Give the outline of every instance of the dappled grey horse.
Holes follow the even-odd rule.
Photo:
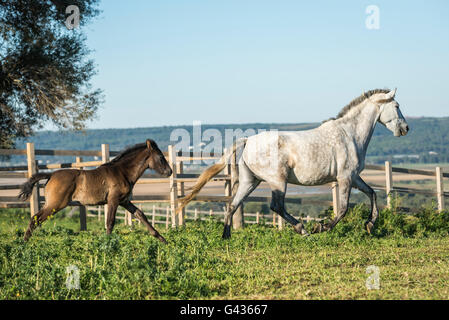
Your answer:
[[[226,213],[223,238],[229,238],[232,216],[238,207],[245,199],[262,181],[266,181],[272,189],[271,209],[292,225],[297,233],[307,234],[302,223],[298,221],[287,212],[284,205],[287,183],[308,186],[322,185],[331,182],[337,182],[339,187],[339,197],[341,206],[332,221],[317,228],[316,232],[331,230],[343,218],[347,211],[351,188],[356,188],[365,193],[371,200],[371,212],[365,228],[370,233],[378,216],[375,192],[361,179],[360,174],[364,167],[367,149],[377,122],[384,125],[398,137],[406,135],[409,128],[399,108],[399,104],[394,99],[397,90],[375,89],[362,94],[344,107],[337,117],[326,121],[315,129],[303,131],[264,132],[247,138],[237,140],[229,151],[215,164],[204,171],[198,179],[190,194],[181,200],[178,212],[194,198],[205,184],[225,167],[231,155],[243,146],[243,152],[239,162],[239,184],[238,189]]]

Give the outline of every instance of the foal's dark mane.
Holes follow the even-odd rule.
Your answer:
[[[364,93],[358,97],[354,99],[341,110],[338,114],[336,118],[331,118],[322,122],[323,123],[333,120],[335,120],[344,117],[351,110],[370,97],[375,94],[382,93],[386,94],[390,92],[390,90],[388,89],[374,89]]]
[[[133,155],[137,152],[147,148],[147,147],[146,143],[140,143],[126,149],[122,151],[112,160],[106,163],[102,164],[102,166],[107,166],[116,164],[128,158],[132,155]]]

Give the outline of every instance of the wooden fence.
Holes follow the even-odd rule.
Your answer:
[[[163,207],[157,206],[153,204],[148,207],[143,208],[142,204],[138,204],[140,210],[144,211],[151,224],[154,226],[158,224],[162,224],[168,229],[171,225],[172,218],[170,205]],[[223,207],[223,211],[216,211],[212,209],[208,210],[190,209],[185,209],[184,221],[203,221],[213,218],[224,223],[224,216],[226,207]],[[245,212],[245,224],[260,224],[278,226],[278,218],[277,214],[273,212],[266,214],[260,212],[252,213]],[[127,211],[119,208],[117,211],[117,219],[124,220],[124,223],[131,226],[135,223],[141,224],[140,221],[132,218]],[[88,206],[87,209],[88,210],[87,217],[96,218],[101,222],[104,213],[100,206]],[[305,222],[314,221],[320,221],[324,219],[309,216],[301,217],[298,216],[297,219],[301,219]]]
[[[109,150],[109,145],[103,144],[99,151],[91,150],[36,150],[33,143],[26,143],[26,149],[21,150],[13,149],[0,149],[0,155],[26,155],[27,161],[27,166],[18,166],[0,167],[0,178],[29,178],[40,170],[54,170],[64,168],[76,168],[81,169],[98,166],[108,161],[120,152]],[[169,193],[164,195],[133,195],[133,202],[139,204],[155,202],[160,203],[165,202],[169,205],[165,208],[164,223],[173,227],[185,224],[185,219],[195,219],[195,212],[184,209],[181,215],[175,215],[178,198],[183,196],[185,192],[184,183],[196,181],[200,174],[184,173],[184,164],[194,160],[215,159],[222,154],[211,154],[206,157],[190,152],[188,155],[175,151],[173,146],[168,146],[168,152],[164,153],[173,169],[173,175],[168,178],[161,178],[146,173],[136,184],[147,184],[164,183],[169,185]],[[449,178],[449,173],[444,173],[440,167],[436,167],[434,171],[392,167],[390,162],[386,162],[385,165],[366,165],[365,169],[370,170],[383,171],[385,175],[385,186],[369,183],[374,190],[384,190],[387,195],[387,207],[392,205],[391,198],[392,192],[420,194],[436,197],[439,211],[446,209],[444,199],[449,196],[449,192],[444,192],[443,178]],[[222,173],[216,176],[213,180],[223,182],[223,195],[218,196],[210,195],[198,195],[195,201],[208,202],[219,202],[228,203],[232,198],[236,190],[235,185],[238,181],[238,167],[235,156],[231,160]],[[412,174],[434,177],[436,185],[436,191],[393,186],[393,173]],[[0,208],[12,208],[29,207],[31,215],[36,214],[45,199],[39,194],[43,184],[36,185],[28,202],[19,202],[16,196],[0,196]],[[334,211],[339,208],[338,193],[338,186],[335,182],[332,186],[333,201],[314,200],[307,197],[287,197],[284,202],[291,203],[319,205],[333,207]],[[266,215],[255,213],[244,213],[240,207],[234,216],[233,224],[235,228],[242,227],[245,222],[266,220]],[[76,156],[76,161],[72,163],[46,164],[38,164],[35,156]],[[86,218],[88,215],[85,208],[76,202],[70,202],[69,206],[80,206],[80,230],[86,230],[87,226]],[[246,201],[251,202],[270,202],[272,197],[260,196],[249,196]],[[21,184],[5,184],[0,186],[0,190],[19,190]],[[150,215],[153,223],[160,223],[157,218],[159,207],[154,207],[154,212]],[[102,157],[99,161],[83,161],[82,157]],[[130,213],[125,212],[125,222],[130,225],[132,221]],[[278,216],[278,227],[283,229],[284,221]],[[107,205],[102,210],[107,211]],[[100,212],[95,215],[101,217]],[[270,218],[275,219],[272,213]],[[244,217],[251,218],[245,221]],[[203,214],[198,211],[198,215]]]

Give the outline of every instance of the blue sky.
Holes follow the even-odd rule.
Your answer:
[[[197,119],[205,123],[300,122],[316,122],[336,115],[343,106],[365,90],[388,87],[398,87],[397,100],[406,116],[449,116],[449,1],[256,1],[136,0],[127,1],[103,0],[100,5],[103,14],[86,28],[88,46],[94,50],[92,56],[98,66],[98,74],[93,80],[94,86],[104,89],[105,102],[99,112],[99,118],[89,123],[89,128],[120,128],[188,124]],[[380,30],[368,30],[365,25],[366,16],[365,10],[368,5],[377,5],[380,10]]]

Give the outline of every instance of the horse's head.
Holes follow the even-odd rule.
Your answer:
[[[382,124],[388,129],[393,132],[396,137],[404,136],[409,132],[409,127],[399,108],[399,104],[395,100],[396,88],[387,93],[380,93],[372,96],[371,99],[373,101],[379,106],[380,110],[380,115],[378,121]]]
[[[172,170],[170,166],[166,160],[163,154],[157,145],[155,141],[148,139],[146,140],[147,148],[147,149],[149,153],[148,161],[147,159],[148,168],[154,170],[160,174],[164,176],[168,177],[172,175]]]

